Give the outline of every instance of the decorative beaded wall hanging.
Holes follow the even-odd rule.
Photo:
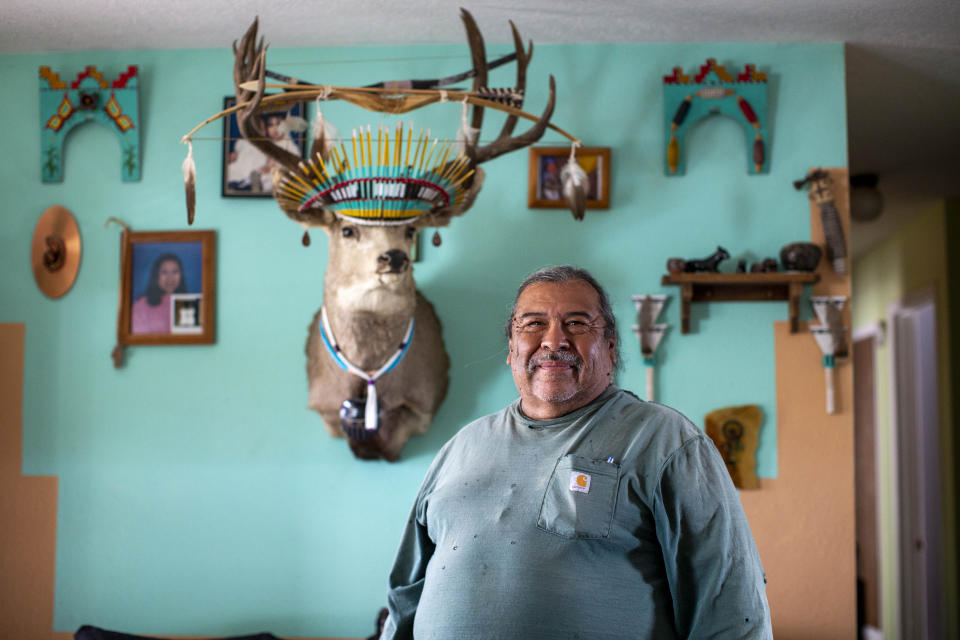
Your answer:
[[[685,75],[680,67],[674,67],[671,75],[663,76],[666,153],[664,167],[667,176],[683,175],[685,171],[683,148],[686,134],[690,127],[707,117],[716,114],[730,116],[742,124],[747,140],[748,173],[752,174],[769,173],[767,101],[767,73],[757,72],[754,64],[745,64],[743,72],[733,75],[713,59],[708,59],[695,74]]]
[[[63,144],[68,133],[76,126],[92,120],[100,122],[115,132],[120,139],[122,152],[122,180],[127,182],[140,180],[141,174],[139,131],[138,68],[133,64],[110,83],[95,66],[88,66],[69,84],[61,80],[58,74],[45,65],[39,68],[40,109],[41,115],[41,176],[44,183],[63,182]]]

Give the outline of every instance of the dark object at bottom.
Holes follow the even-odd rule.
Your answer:
[[[785,245],[780,252],[780,260],[785,270],[790,271],[799,271],[810,272],[815,270],[822,256],[822,250],[817,244],[806,242],[796,242]]]
[[[762,262],[753,264],[750,269],[750,273],[774,273],[778,271],[778,264],[776,260],[772,258],[765,258]]]
[[[74,634],[74,640],[165,640],[162,638],[133,635],[119,632],[111,631],[88,625],[83,625]],[[233,636],[229,638],[223,638],[220,640],[281,640],[272,634],[264,632],[251,635],[241,636]]]
[[[341,426],[344,432],[350,439],[358,441],[364,441],[372,438],[376,435],[380,425],[380,420],[378,415],[377,428],[370,430],[365,428],[365,420],[366,398],[352,398],[344,401],[341,406],[339,413]]]
[[[388,608],[384,607],[379,610],[377,618],[374,635],[368,637],[366,640],[377,640],[380,638],[386,621],[389,616]]]

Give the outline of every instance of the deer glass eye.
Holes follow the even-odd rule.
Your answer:
[[[416,229],[411,226],[406,229],[405,235],[407,239],[413,239],[416,233]]]
[[[342,236],[345,238],[357,237],[357,231],[355,227],[351,226],[344,226],[341,231]]]

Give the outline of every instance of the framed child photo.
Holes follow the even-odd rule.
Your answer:
[[[125,231],[122,236],[120,311],[118,321],[118,345],[151,345],[210,344],[214,342],[215,312],[215,231],[209,230],[185,231],[157,231],[139,232]]]
[[[568,208],[563,198],[561,173],[570,156],[570,147],[536,147],[530,146],[529,152],[528,208]],[[589,183],[585,205],[587,209],[608,209],[610,200],[611,151],[609,147],[584,147],[577,149],[576,158],[579,165],[586,172]]]
[[[222,197],[273,197],[271,170],[276,163],[241,135],[237,121],[236,112],[224,117],[222,187]],[[299,126],[292,125],[296,121],[302,123],[304,108],[302,103],[294,103],[257,113],[257,117],[261,118],[263,130],[272,143],[302,158],[305,150],[305,137]],[[235,96],[227,96],[224,100],[224,108],[228,109],[236,104]]]

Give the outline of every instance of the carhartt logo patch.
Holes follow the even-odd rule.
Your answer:
[[[571,471],[569,489],[572,491],[588,493],[590,488],[591,476],[581,472],[575,471]]]

